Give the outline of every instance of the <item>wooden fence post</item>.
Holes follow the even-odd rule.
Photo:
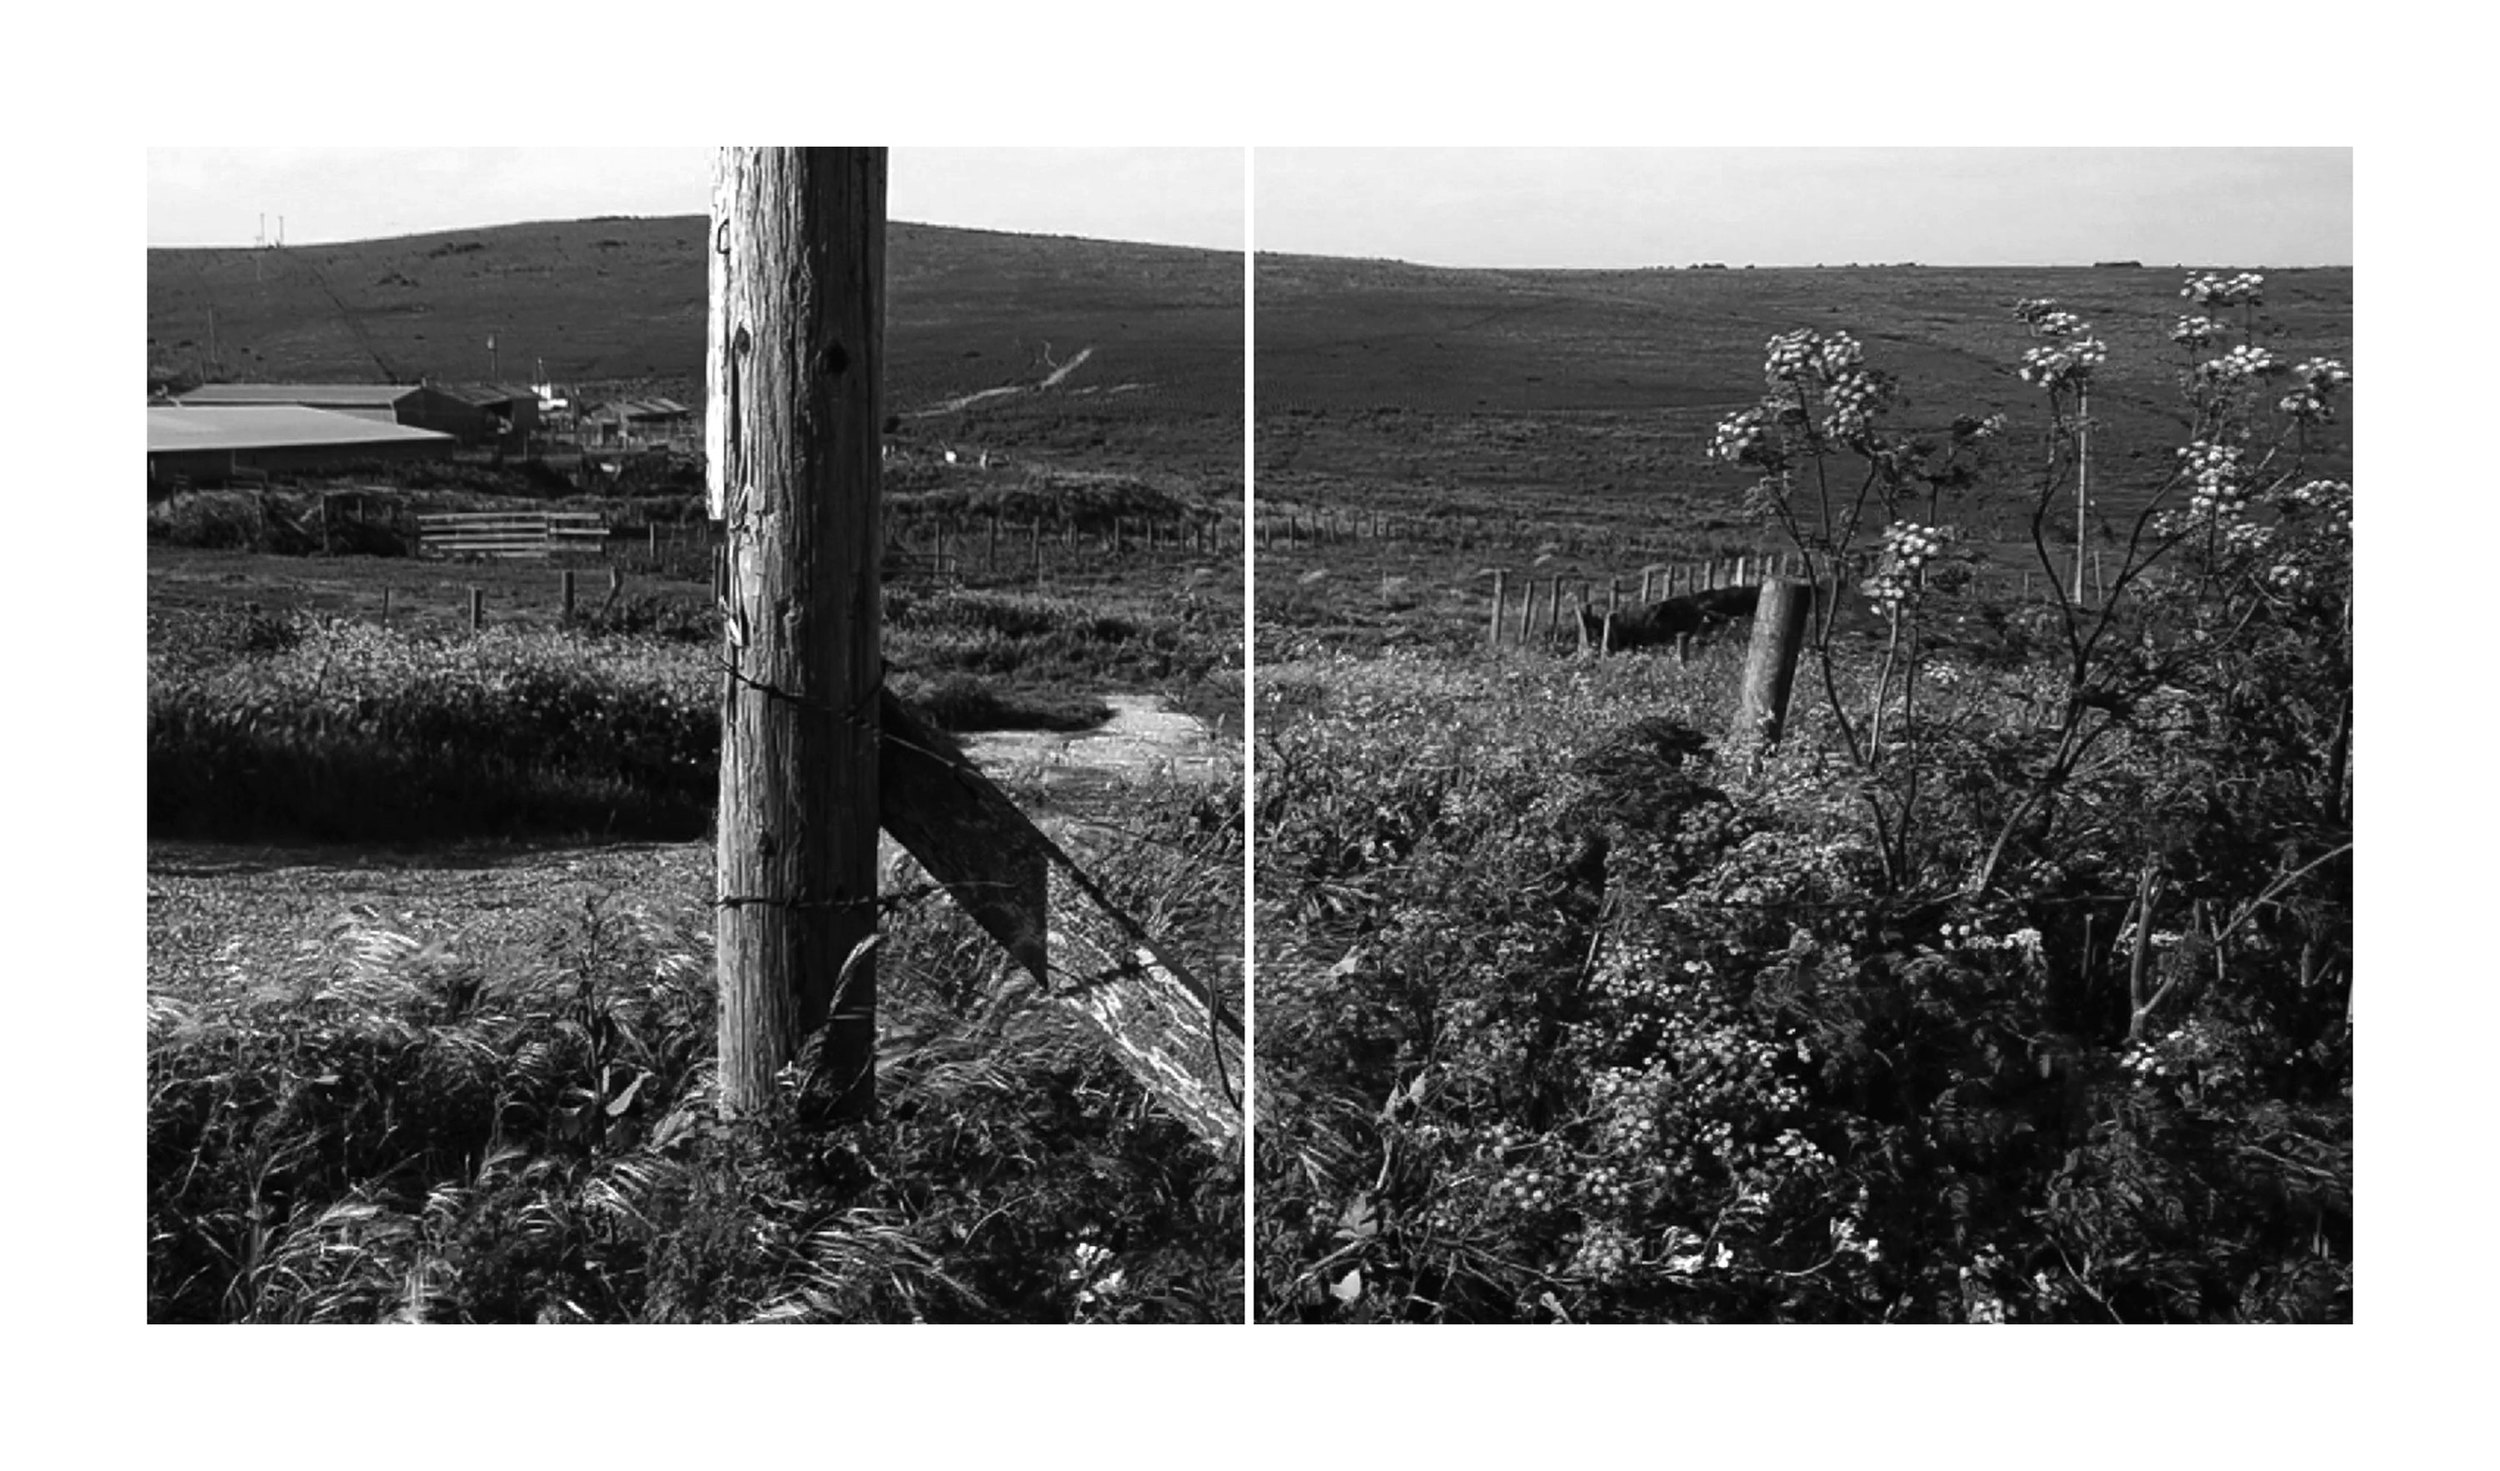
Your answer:
[[[383,626],[387,627],[390,621],[391,614],[392,591],[389,585],[385,584],[382,590],[382,601],[380,619]]]
[[[1503,610],[1505,598],[1505,572],[1497,568],[1494,573],[1492,608],[1488,631],[1488,647],[1498,647],[1500,643]]]
[[[833,1118],[863,1117],[874,1108],[879,797],[880,574],[879,433],[883,355],[886,164],[885,149],[723,148],[714,167],[709,328],[711,420],[722,427],[725,455],[714,460],[716,514],[726,509],[728,573],[716,901],[720,1103],[725,1114],[750,1114],[773,1099],[778,1071],[821,1029],[820,1075],[829,1080]]]
[[[482,588],[473,585],[469,590],[469,613],[470,629],[473,634],[481,630],[484,622],[483,608],[484,596]]]
[[[1779,740],[1813,596],[1811,585],[1790,579],[1769,579],[1761,587],[1735,716],[1728,743],[1731,750],[1767,749]]]
[[[576,605],[576,586],[574,570],[568,568],[561,571],[561,596],[562,620],[569,624],[574,620]]]

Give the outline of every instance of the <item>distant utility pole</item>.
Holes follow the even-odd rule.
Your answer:
[[[887,162],[885,149],[723,148],[714,167],[707,347],[711,514],[725,523],[722,606],[725,662],[717,850],[717,976],[721,1003],[719,1069],[723,1113],[753,1113],[771,1098],[777,1074],[811,1038],[823,1038],[818,1060],[838,1117],[862,1117],[874,1108],[881,661],[879,473]]]
[[[2079,390],[2077,415],[2078,447],[2077,534],[2073,575],[2073,599],[2076,605],[2081,606],[2084,596],[2084,567],[2086,555],[2089,449],[2089,393],[2087,387]]]

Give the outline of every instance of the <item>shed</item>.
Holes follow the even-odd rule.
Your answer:
[[[584,446],[627,448],[685,444],[701,437],[701,416],[692,408],[663,397],[613,399],[584,410],[579,417],[579,430]]]

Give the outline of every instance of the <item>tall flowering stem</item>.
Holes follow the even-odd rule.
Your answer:
[[[1898,881],[1906,878],[1917,804],[1917,767],[1890,754],[1916,746],[1916,690],[1921,664],[1917,611],[1927,564],[1950,540],[1934,523],[1944,493],[1969,483],[1982,449],[2002,432],[2002,420],[1957,419],[1948,444],[1888,432],[1882,421],[1898,398],[1894,379],[1868,366],[1859,342],[1848,334],[1802,330],[1779,334],[1765,343],[1764,394],[1759,403],[1719,423],[1712,447],[1713,459],[1756,474],[1747,506],[1791,543],[1818,589],[1809,635],[1824,699],[1851,763],[1870,777],[1900,765],[1903,779],[1896,787],[1870,781],[1861,788],[1887,867]],[[1833,655],[1840,593],[1849,578],[1864,573],[1861,589],[1889,619],[1888,649],[1862,710],[1844,690]],[[1910,519],[1923,501],[1924,523]],[[1872,527],[1887,527],[1867,545]],[[1897,707],[1899,726],[1886,735]]]

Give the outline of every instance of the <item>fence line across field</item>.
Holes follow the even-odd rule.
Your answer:
[[[1601,619],[1660,601],[1733,587],[1753,587],[1771,579],[1805,579],[1804,558],[1792,552],[1742,554],[1679,563],[1651,563],[1640,567],[1637,577],[1583,573],[1525,577],[1514,582],[1507,569],[1493,568],[1485,626],[1487,647],[1526,646],[1540,633],[1550,642],[1568,631],[1576,638],[1580,608]],[[2054,601],[2061,595],[2061,585],[2031,569],[1981,567],[1953,582],[1930,584],[1931,596],[1990,596],[2023,602]],[[1849,558],[1837,579],[1843,599],[1875,568],[1877,558],[1862,552]],[[2090,607],[2097,607],[2107,594],[2098,549],[2090,562]],[[1814,568],[1824,582],[1834,580],[1829,562],[1821,562]]]

